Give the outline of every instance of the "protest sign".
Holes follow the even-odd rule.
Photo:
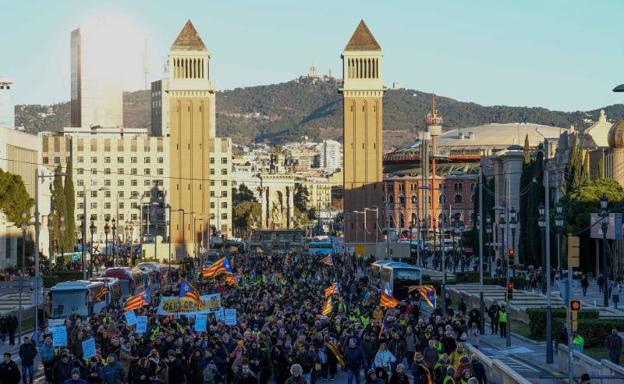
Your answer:
[[[147,332],[147,316],[137,316],[136,319],[136,332],[140,334],[143,334]]]
[[[53,343],[53,347],[66,347],[67,345],[67,330],[65,326],[56,326],[58,327],[53,327],[51,330]]]
[[[225,317],[224,310],[225,309],[221,308],[215,312],[215,317],[216,321],[221,322],[223,322]]]
[[[125,314],[126,322],[129,326],[134,325],[137,323],[137,318],[135,313],[134,310],[132,310],[125,312]]]
[[[161,316],[178,315],[193,316],[197,314],[215,313],[221,306],[221,294],[217,293],[215,294],[203,295],[201,296],[202,304],[200,305],[188,298],[181,298],[177,296],[168,296],[162,297],[157,312]]]
[[[96,346],[94,338],[91,338],[81,342],[83,343],[82,344],[83,356],[85,359],[90,359],[91,357],[96,356]]]
[[[206,332],[207,322],[207,314],[197,314],[195,317],[195,324],[194,328],[196,332]]]
[[[233,326],[237,324],[237,311],[236,309],[226,308],[224,311],[224,322],[226,325]]]

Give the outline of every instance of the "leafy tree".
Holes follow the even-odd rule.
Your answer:
[[[61,173],[62,171],[60,165],[55,171],[55,175],[52,186],[51,209],[49,218],[52,237],[52,241],[50,241],[51,246],[56,245],[56,249],[52,251],[61,250],[65,250],[65,232],[61,229],[64,224],[65,216],[66,212],[65,195]]]
[[[295,208],[302,212],[307,212],[307,208],[309,201],[309,192],[307,188],[300,183],[295,183],[294,196],[293,196]]]
[[[64,187],[63,189],[65,202],[65,223],[64,246],[65,251],[69,252],[73,251],[76,239],[75,207],[75,199],[72,170],[72,162],[70,158],[66,167],[66,172]]]
[[[12,222],[19,226],[22,220],[22,213],[25,212],[28,220],[30,209],[34,206],[34,201],[29,195],[26,189],[25,185],[21,176],[9,173],[0,169],[0,211],[7,217],[8,221]]]
[[[296,207],[295,206],[294,213],[294,227],[297,228],[306,228],[312,224],[312,222],[309,217],[307,213],[304,211],[302,211]]]
[[[233,228],[239,237],[247,237],[252,229],[260,227],[261,221],[261,204],[254,201],[245,201],[233,206]]]
[[[238,188],[232,188],[232,202],[233,206],[237,205],[244,202],[258,202],[254,195],[253,191],[248,188],[245,184],[241,184]]]

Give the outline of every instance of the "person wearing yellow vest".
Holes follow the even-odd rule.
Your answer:
[[[505,307],[501,306],[498,312],[498,320],[500,331],[500,337],[505,339],[507,331],[508,314]]]
[[[583,353],[585,341],[583,337],[579,334],[575,332],[572,340],[572,344],[573,350]]]
[[[447,369],[446,376],[443,381],[443,384],[453,384],[457,383],[455,381],[454,375],[455,377],[455,370],[453,367],[449,366]]]

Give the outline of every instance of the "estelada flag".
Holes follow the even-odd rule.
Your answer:
[[[197,289],[190,283],[186,279],[182,279],[180,285],[179,298],[190,298],[194,302],[200,306],[202,305],[201,295]]]
[[[332,285],[325,289],[324,294],[326,299],[332,295],[334,294],[338,294],[339,292],[338,282],[337,284],[336,282],[332,284]]]
[[[217,276],[223,273],[227,273],[231,274],[232,270],[231,265],[227,257],[223,257],[215,262],[210,267],[202,269],[202,275],[205,277],[212,277]]]
[[[107,286],[104,286],[100,288],[96,295],[96,301],[100,301],[104,299],[107,293],[108,295],[109,291],[109,290]]]
[[[380,299],[380,306],[388,308],[394,308],[400,304],[400,302],[391,296],[390,296],[384,292],[382,292]]]
[[[330,254],[321,260],[321,264],[322,263],[331,267],[335,266],[334,265],[334,263],[332,255]]]
[[[436,308],[436,291],[434,287],[430,285],[421,285],[417,286],[413,286],[409,287],[408,292],[411,293],[414,291],[418,291],[421,296],[426,303],[432,308]]]
[[[124,307],[124,312],[126,311],[138,309],[146,305],[148,305],[149,301],[149,294],[147,290],[146,290],[128,298]]]
[[[336,344],[330,341],[326,341],[325,344],[327,347],[332,353],[336,358],[337,362],[342,366],[344,367],[345,365],[345,361]]]
[[[330,296],[326,301],[324,305],[322,310],[322,314],[325,316],[330,316],[333,310],[332,299]]]

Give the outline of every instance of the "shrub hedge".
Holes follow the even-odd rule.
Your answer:
[[[532,309],[527,309],[526,311],[529,317],[530,337],[537,340],[544,340],[546,333],[546,319],[547,309],[543,308],[534,308]],[[553,330],[553,337],[557,337],[562,324],[565,324],[566,316],[566,310],[563,308],[552,308]],[[578,315],[579,323],[579,327],[582,320],[598,320],[599,315],[599,311],[595,310],[581,310]]]
[[[605,347],[605,342],[607,337],[613,328],[618,329],[618,331],[624,330],[624,323],[622,320],[614,319],[591,319],[585,318],[578,321],[577,333],[583,336],[585,340],[585,348],[592,347]],[[565,323],[566,319],[556,318],[558,319],[553,319],[553,338],[558,338],[561,330],[566,328],[566,324]],[[567,345],[567,339],[559,341]]]

